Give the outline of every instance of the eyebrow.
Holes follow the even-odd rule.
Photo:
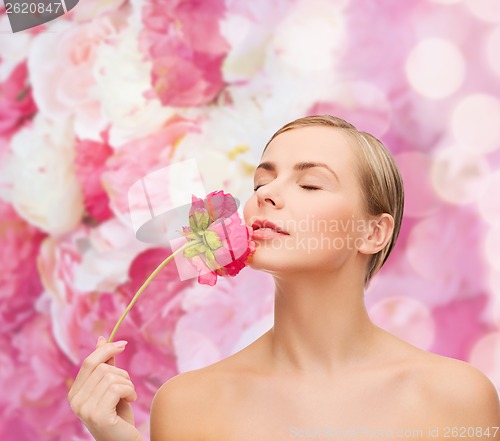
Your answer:
[[[326,169],[330,171],[334,175],[336,179],[340,182],[338,177],[334,170],[330,168],[327,164],[320,162],[299,162],[294,165],[293,169],[296,171],[301,171],[316,167],[321,167]],[[257,166],[255,172],[259,169],[264,169],[270,171],[275,171],[276,167],[274,163],[270,162],[263,162]]]

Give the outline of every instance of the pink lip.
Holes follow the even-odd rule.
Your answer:
[[[280,237],[287,236],[287,234],[277,232],[277,231],[270,230],[264,229],[258,229],[253,232],[252,238],[258,240],[262,240],[271,239],[276,237]]]
[[[288,232],[284,231],[276,225],[270,221],[263,219],[257,219],[252,225],[253,231],[257,231],[263,228],[269,228],[273,230],[276,230],[276,232],[287,235],[289,234]]]

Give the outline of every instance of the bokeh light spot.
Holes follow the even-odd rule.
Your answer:
[[[433,318],[429,308],[422,303],[414,299],[400,296],[395,296],[382,299],[371,307],[369,313],[370,317],[375,324],[396,335],[406,341],[422,349],[428,349],[434,340],[435,327]]]
[[[485,179],[490,171],[490,167],[488,162],[483,156],[470,154],[461,150],[459,147],[452,146],[447,148],[437,151],[432,162],[431,171],[431,180],[435,191],[440,198],[450,203],[460,205],[472,202],[477,199]]]
[[[345,30],[338,6],[334,3],[319,0],[304,2],[299,2],[285,18],[276,31],[272,45],[274,53],[278,56],[277,58],[300,71],[314,71],[320,69],[328,69],[332,67],[332,59],[344,37]]]
[[[500,55],[499,57],[500,49],[500,26],[497,26],[491,33],[488,38],[486,42],[486,53],[488,61],[491,67],[496,74],[500,76]]]
[[[407,59],[405,67],[408,80],[415,91],[428,98],[434,99],[438,99],[446,97],[452,94],[460,87],[464,80],[465,76],[465,64],[463,56],[457,47],[449,41],[442,39],[434,38],[430,38],[422,41],[415,46],[411,51]]]
[[[500,226],[500,199],[499,195],[500,187],[500,170],[497,170],[489,176],[485,183],[484,188],[478,199],[478,209],[483,218],[490,224]]]
[[[500,226],[495,226],[489,230],[486,234],[484,247],[485,255],[486,259],[490,266],[494,268],[495,270],[500,271]]]
[[[475,154],[491,152],[500,146],[500,101],[491,95],[485,94],[473,94],[466,97],[460,101],[453,111],[451,118],[451,130],[460,147],[466,150],[472,150]]]
[[[488,22],[500,22],[500,1],[496,0],[465,0],[465,5],[473,15],[482,20]]]
[[[452,4],[461,2],[464,0],[430,0],[435,3],[448,4]]]

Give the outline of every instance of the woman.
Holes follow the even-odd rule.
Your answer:
[[[266,147],[255,173],[255,191],[244,207],[245,222],[253,227],[257,247],[251,267],[271,274],[275,281],[274,326],[254,342],[234,355],[204,368],[180,374],[166,382],[155,395],[151,411],[151,441],[283,440],[295,438],[366,439],[380,438],[431,439],[452,437],[452,431],[465,427],[467,439],[483,439],[488,428],[489,438],[500,439],[494,428],[500,425],[500,406],[497,392],[490,380],[477,369],[464,362],[423,351],[374,325],[369,318],[364,302],[364,290],[390,254],[399,233],[404,205],[403,184],[394,159],[378,140],[340,119],[329,116],[311,116],[291,122],[275,133]],[[124,349],[118,344],[106,344],[102,339],[93,353],[86,359],[68,396],[73,409],[99,441],[135,441],[142,438],[134,427],[130,403],[136,399],[134,388],[126,372],[113,366],[113,357]]]

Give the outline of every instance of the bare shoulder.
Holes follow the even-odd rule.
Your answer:
[[[213,407],[220,396],[220,376],[215,369],[207,367],[179,374],[165,382],[159,389],[153,399],[150,417],[150,441],[181,441],[185,440],[195,441],[204,439],[206,429],[210,423],[209,418],[210,413],[206,410]]]
[[[443,423],[458,426],[500,426],[500,405],[498,393],[494,385],[488,377],[477,368],[463,361],[423,351],[417,364],[419,379],[425,401],[422,405],[438,416]]]
[[[491,427],[500,426],[500,404],[497,390],[489,378],[477,368],[463,361],[422,350],[384,331],[382,334],[385,347],[389,348],[387,360],[393,360],[385,366],[386,382],[383,383],[390,392],[390,396],[400,409],[406,409],[401,419],[422,427]]]
[[[153,399],[151,410],[150,435],[152,441],[181,441],[185,440],[194,441],[210,439],[214,433],[219,433],[226,419],[228,408],[236,402],[238,393],[245,383],[244,379],[254,372],[251,361],[254,356],[258,341],[232,355],[205,367],[182,373],[170,379],[161,386]]]

